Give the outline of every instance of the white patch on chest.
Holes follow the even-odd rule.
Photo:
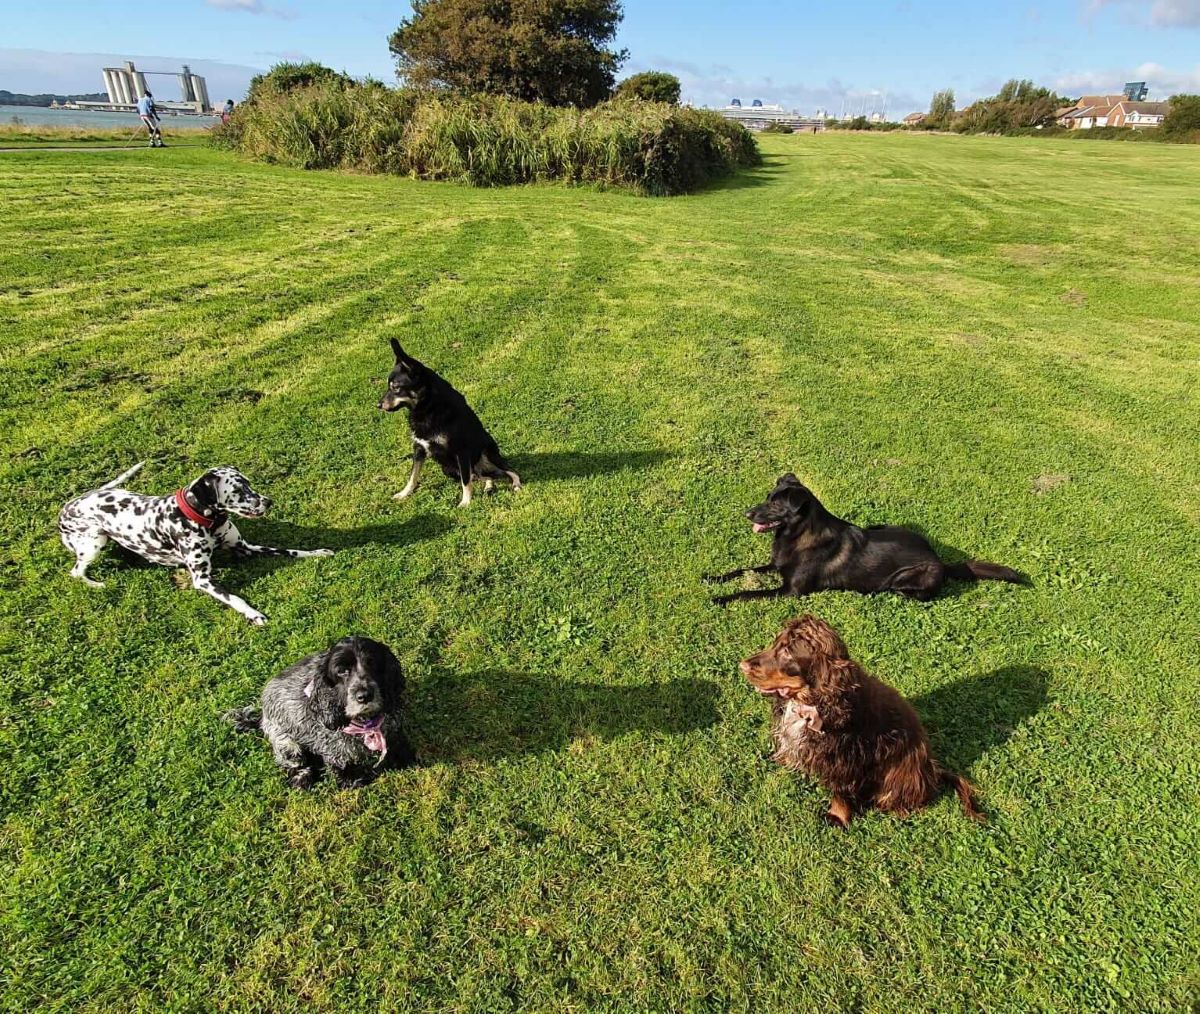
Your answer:
[[[789,736],[801,736],[807,733],[820,733],[822,728],[822,721],[816,708],[810,704],[804,704],[794,700],[789,700],[780,719],[781,732],[785,732]]]

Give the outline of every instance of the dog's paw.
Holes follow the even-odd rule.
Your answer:
[[[263,614],[256,612],[250,614],[246,617],[249,622],[254,625],[259,627],[264,626],[267,622],[267,617]]]
[[[411,490],[402,490],[392,495],[392,499],[399,501],[407,500],[412,495],[413,491]]]
[[[288,783],[292,788],[304,791],[311,789],[316,780],[316,771],[312,768],[302,768],[291,774],[288,779]]]
[[[101,588],[105,587],[104,582],[98,581],[85,576],[79,578],[83,583],[92,588]]]
[[[726,607],[731,600],[735,597],[722,595],[720,596],[713,596],[710,601],[715,605],[722,607]]]
[[[311,551],[311,555],[315,557],[329,557],[333,555],[335,551],[331,549],[326,549],[324,548]]]
[[[335,782],[339,790],[349,790],[364,787],[370,780],[369,778],[340,771],[335,770],[334,773]]]
[[[708,574],[704,574],[699,577],[702,584],[717,584],[721,583],[720,575]]]
[[[841,831],[847,831],[850,823],[831,811],[828,811],[822,814],[823,821],[829,826]]]

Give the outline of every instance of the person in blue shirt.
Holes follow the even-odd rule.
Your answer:
[[[157,109],[150,91],[146,90],[136,104],[138,115],[147,128],[150,136],[150,147],[165,147],[161,134]]]

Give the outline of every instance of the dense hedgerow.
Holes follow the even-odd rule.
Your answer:
[[[307,168],[340,168],[490,186],[547,181],[620,187],[654,195],[682,194],[761,159],[750,132],[712,112],[643,101],[613,100],[585,110],[549,106],[496,96],[457,96],[365,85],[320,82],[285,93],[259,94],[236,110],[229,123],[214,129],[215,142],[258,159]]]

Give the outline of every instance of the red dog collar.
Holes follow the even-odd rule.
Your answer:
[[[187,502],[185,490],[180,488],[175,494],[175,498],[177,505],[186,518],[198,524],[202,527],[207,528],[212,527],[214,523],[213,519],[208,518],[198,512]]]

